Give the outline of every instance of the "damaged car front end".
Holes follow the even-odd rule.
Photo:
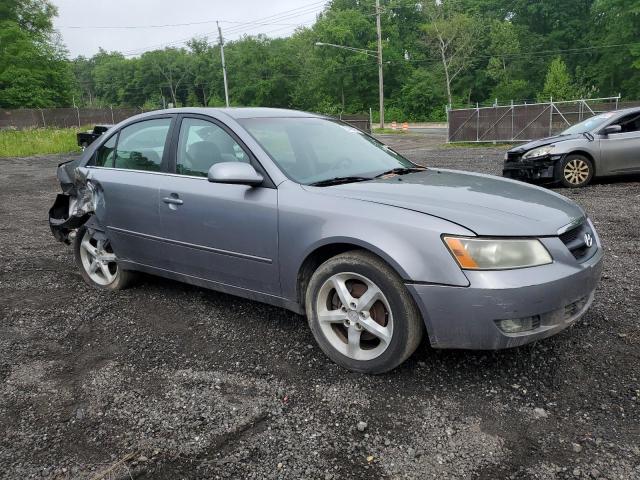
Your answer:
[[[504,158],[503,177],[533,182],[550,182],[555,180],[555,167],[558,162],[562,160],[565,154],[557,149],[555,144],[546,145],[527,150],[529,143],[527,145],[512,149],[507,152]]]
[[[57,240],[66,244],[71,244],[70,238],[72,233],[87,222],[98,208],[100,196],[99,190],[91,181],[91,173],[89,169],[77,166],[79,161],[72,161],[59,165],[57,173],[63,192],[58,194],[53,205],[49,211],[49,224],[53,235]]]
[[[104,193],[98,183],[93,181],[91,169],[81,165],[85,163],[82,158],[58,165],[57,176],[62,188],[49,211],[49,225],[54,238],[67,245],[73,244],[76,262],[83,267],[81,273],[90,284],[109,289],[115,289],[124,286],[130,279],[131,273],[120,271],[116,255],[113,250],[105,228],[101,222],[105,213]]]

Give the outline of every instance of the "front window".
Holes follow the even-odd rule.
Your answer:
[[[622,117],[615,123],[621,126],[621,130],[620,133],[631,133],[640,131],[640,112],[633,112],[635,113]]]
[[[601,127],[613,117],[615,113],[605,113],[590,118],[579,123],[569,128],[562,132],[563,135],[578,134],[590,132]]]
[[[223,162],[239,162],[250,163],[249,157],[233,138],[220,127],[214,123],[204,120],[192,118],[185,118],[182,122],[178,143],[176,173],[186,175],[207,177],[208,172],[212,165]]]
[[[254,118],[239,120],[244,128],[250,133],[284,173],[290,178],[301,184],[311,184],[339,177],[364,177],[371,178],[384,172],[398,168],[413,168],[414,164],[374,139],[354,128],[337,121],[319,118]]]

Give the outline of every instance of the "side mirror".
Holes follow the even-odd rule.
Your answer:
[[[622,131],[622,127],[619,125],[610,125],[606,127],[605,127],[602,132],[604,135],[608,135],[612,134],[619,133]]]
[[[237,184],[256,186],[262,184],[264,180],[262,176],[257,172],[253,166],[247,163],[239,162],[223,162],[212,165],[208,172],[208,181],[214,183]]]

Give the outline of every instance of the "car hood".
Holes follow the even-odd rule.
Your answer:
[[[403,208],[438,217],[465,227],[478,235],[489,236],[553,236],[558,234],[558,230],[584,216],[583,210],[572,201],[551,191],[519,182],[486,175],[447,170],[429,169],[425,171],[390,178],[325,187],[305,187],[309,191]]]
[[[567,141],[579,139],[584,139],[584,136],[581,134],[571,134],[567,135],[558,135],[544,138],[532,141],[522,145],[513,148],[508,152],[517,152],[522,153],[540,147],[551,144]]]

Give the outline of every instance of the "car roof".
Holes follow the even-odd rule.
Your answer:
[[[154,114],[169,113],[184,113],[201,114],[213,116],[217,116],[223,114],[234,119],[261,118],[299,118],[308,117],[321,118],[322,115],[296,110],[275,108],[259,107],[239,107],[221,108],[199,107],[184,107],[161,110],[156,110],[149,112]]]
[[[633,113],[640,113],[640,106],[638,107],[632,107],[606,112],[602,112],[598,114],[610,113],[614,113],[617,116],[622,116]]]

